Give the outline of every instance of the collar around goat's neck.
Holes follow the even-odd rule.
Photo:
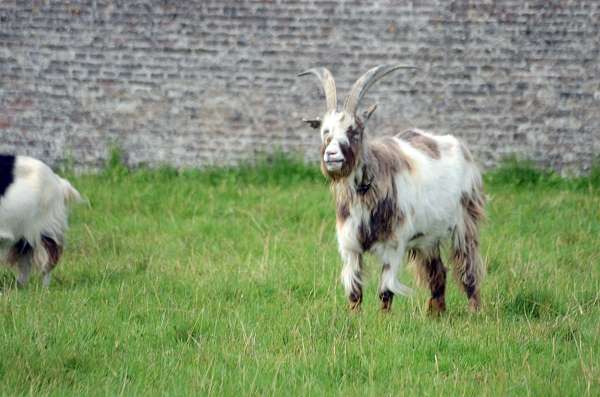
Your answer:
[[[364,181],[356,186],[356,190],[359,195],[364,195],[370,190],[371,186],[371,181],[368,181],[366,184],[364,180],[362,180]]]
[[[367,167],[363,164],[360,168],[360,175],[356,175],[355,180],[355,186],[356,192],[360,195],[364,195],[371,190],[372,186],[373,178],[368,175]]]

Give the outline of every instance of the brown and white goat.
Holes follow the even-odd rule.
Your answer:
[[[470,310],[477,311],[480,306],[480,286],[484,273],[484,268],[479,252],[479,222],[484,216],[484,196],[480,172],[467,148],[452,135],[439,136],[415,129],[410,129],[392,137],[369,138],[365,131],[365,124],[374,109],[369,109],[362,118],[357,115],[358,107],[367,90],[378,80],[393,71],[404,67],[382,65],[369,70],[354,84],[342,110],[338,112],[335,83],[331,74],[326,68],[315,68],[302,73],[316,75],[323,86],[328,107],[322,119],[303,120],[321,132],[321,171],[330,180],[336,203],[336,226],[339,249],[343,261],[342,282],[352,309],[358,309],[362,301],[363,253],[372,252],[380,259],[382,266],[379,293],[382,310],[390,310],[394,294],[408,294],[412,291],[398,281],[397,274],[401,267],[405,253],[416,263],[418,278],[430,288],[429,311],[437,313],[445,310],[446,269],[441,261],[440,246],[444,240],[450,239],[455,273],[457,280],[467,296]]]
[[[38,160],[24,156],[0,155],[0,260],[18,268],[17,285],[22,286],[26,284],[33,266],[37,267],[43,274],[43,285],[48,286],[51,279],[50,273],[59,261],[63,249],[65,233],[67,229],[67,206],[70,202],[81,201],[81,196],[68,181],[58,176],[46,165]]]

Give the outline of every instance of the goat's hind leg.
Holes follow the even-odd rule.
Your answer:
[[[485,273],[484,265],[479,252],[479,224],[484,217],[484,208],[485,200],[480,183],[468,194],[463,194],[461,200],[462,212],[462,216],[453,234],[453,253],[452,257],[455,267],[455,275],[467,296],[469,303],[469,309],[474,312],[478,311],[480,307],[480,285]]]
[[[484,275],[485,271],[479,251],[479,244],[477,234],[471,233],[466,233],[455,239],[452,258],[455,266],[454,271],[457,280],[467,296],[469,308],[472,312],[477,312],[480,308],[480,285]]]
[[[465,251],[454,251],[453,260],[455,264],[455,275],[463,290],[467,296],[469,308],[473,312],[477,312],[480,308],[481,304],[480,299],[480,284],[483,277],[484,270],[478,249],[473,247]]]
[[[43,276],[42,279],[42,283],[44,287],[48,287],[51,281],[51,272],[56,266],[59,261],[62,254],[62,246],[53,239],[47,236],[43,235],[41,240],[42,246],[45,251],[45,259],[43,259],[42,272]]]
[[[429,287],[431,294],[427,304],[428,312],[432,314],[438,314],[442,313],[446,310],[445,299],[446,277],[447,271],[442,262],[438,246],[435,249],[427,253],[417,250],[412,250],[410,253],[411,260],[415,262],[418,277],[421,283],[425,284]]]
[[[341,278],[344,289],[349,302],[350,309],[354,311],[359,311],[363,299],[362,284],[362,269],[363,265],[362,260],[362,254],[350,251],[341,252],[344,263],[342,270]]]

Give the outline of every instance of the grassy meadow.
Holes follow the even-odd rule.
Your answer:
[[[90,200],[90,207],[81,204],[72,211],[68,247],[47,291],[36,274],[25,289],[16,290],[13,272],[0,268],[0,395],[8,395],[380,395],[479,395],[600,396],[600,171],[587,178],[567,180],[515,163],[486,175],[488,219],[482,233],[482,253],[489,269],[482,293],[484,309],[477,315],[468,314],[466,300],[450,276],[447,300],[448,312],[440,318],[430,318],[424,310],[428,292],[421,288],[413,298],[396,298],[390,314],[380,314],[376,288],[379,270],[373,258],[368,259],[368,280],[362,312],[349,313],[339,280],[340,264],[335,237],[334,208],[330,192],[317,167],[282,159],[240,169],[178,172],[170,169],[128,171],[115,160],[101,174],[70,177],[74,185]],[[402,275],[403,282],[416,286],[408,268]]]

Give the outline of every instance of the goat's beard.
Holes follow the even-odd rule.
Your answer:
[[[348,177],[352,173],[352,169],[347,166],[347,162],[345,160],[342,166],[339,170],[331,171],[333,170],[328,170],[324,161],[321,161],[321,170],[324,176],[331,181],[337,181],[344,178]]]

